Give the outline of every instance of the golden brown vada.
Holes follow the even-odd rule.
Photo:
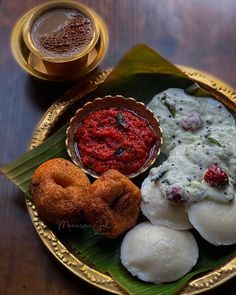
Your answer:
[[[69,223],[77,223],[84,219],[84,208],[88,207],[87,203],[88,189],[90,185],[90,181],[82,170],[69,161],[62,158],[55,158],[45,162],[38,167],[34,173],[31,182],[31,190],[33,201],[37,209],[40,216],[50,223],[57,224],[62,221]]]
[[[107,171],[94,182],[90,187],[90,193],[92,200],[86,211],[86,219],[93,227],[95,231],[102,233],[107,237],[113,239],[115,238],[135,225],[140,211],[140,204],[141,196],[140,189],[130,181],[127,177],[116,170],[111,169]]]

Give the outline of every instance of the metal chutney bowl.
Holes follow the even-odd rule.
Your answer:
[[[75,138],[75,134],[78,127],[81,123],[84,118],[88,116],[89,113],[110,108],[113,107],[117,109],[124,110],[128,110],[132,111],[141,117],[148,121],[149,124],[155,133],[156,137],[156,141],[153,149],[151,149],[149,157],[145,163],[138,171],[126,176],[130,178],[133,178],[141,174],[149,168],[153,164],[160,153],[161,146],[163,141],[162,136],[162,131],[158,120],[155,116],[152,111],[147,108],[142,102],[138,102],[133,98],[130,97],[126,98],[120,95],[112,96],[109,95],[102,98],[96,98],[94,101],[86,103],[84,106],[76,111],[75,116],[70,119],[70,123],[67,129],[67,136],[66,143],[67,151],[73,162],[78,166],[86,173],[95,178],[98,178],[100,175],[95,172],[87,167],[85,167],[79,155],[78,151],[76,147]]]

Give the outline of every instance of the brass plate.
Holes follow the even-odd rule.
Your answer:
[[[29,74],[39,79],[51,81],[64,81],[75,80],[91,72],[100,64],[106,53],[108,46],[108,32],[105,24],[99,15],[94,12],[92,12],[93,15],[100,28],[100,37],[95,47],[91,51],[88,55],[88,58],[85,64],[80,69],[78,72],[63,76],[53,75],[49,73],[41,59],[40,59],[31,53],[25,44],[23,38],[22,30],[25,22],[37,8],[37,6],[29,11],[24,15],[20,18],[13,29],[11,37],[11,46],[12,52],[18,64]]]
[[[49,250],[56,258],[61,263],[68,269],[78,277],[99,288],[110,292],[114,294],[126,294],[109,275],[103,274],[87,265],[73,255],[57,238],[47,225],[40,218],[32,202],[26,198],[26,202],[29,213],[36,230],[42,241]],[[52,105],[44,115],[34,131],[29,148],[32,149],[44,141],[63,114],[67,111],[77,102],[83,103],[83,96],[91,91],[104,81],[110,72],[110,69],[98,75],[94,75],[88,80],[77,85],[60,99]],[[219,268],[189,281],[180,294],[187,295],[198,294],[211,289],[225,282],[236,275],[236,256]],[[188,67],[179,66],[191,79],[208,89],[209,88],[215,92],[219,100],[229,105],[236,111],[236,92],[230,86],[208,74]]]

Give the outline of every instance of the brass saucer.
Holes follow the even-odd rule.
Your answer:
[[[87,60],[85,64],[76,71],[72,71],[64,75],[56,75],[51,73],[45,66],[41,59],[32,54],[27,47],[23,39],[22,30],[25,22],[37,8],[33,8],[20,18],[16,24],[13,30],[11,38],[11,48],[15,59],[22,68],[31,75],[39,79],[50,81],[67,81],[79,79],[80,77],[84,76],[92,71],[100,64],[106,53],[108,46],[108,32],[105,24],[99,15],[93,12],[98,24],[100,28],[100,37],[95,47],[89,52]]]

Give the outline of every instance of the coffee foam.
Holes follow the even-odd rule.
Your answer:
[[[63,26],[69,21],[73,20],[73,18],[77,16],[81,16],[84,18],[84,22],[92,26],[91,22],[88,17],[87,17],[79,11],[71,9],[63,8],[57,8],[46,12],[40,16],[34,23],[31,30],[31,37],[33,42],[35,46],[40,52],[46,56],[59,58],[72,57],[77,54],[83,51],[87,44],[82,44],[75,45],[65,52],[57,52],[53,50],[46,49],[41,43],[41,38],[49,37],[63,29]]]

